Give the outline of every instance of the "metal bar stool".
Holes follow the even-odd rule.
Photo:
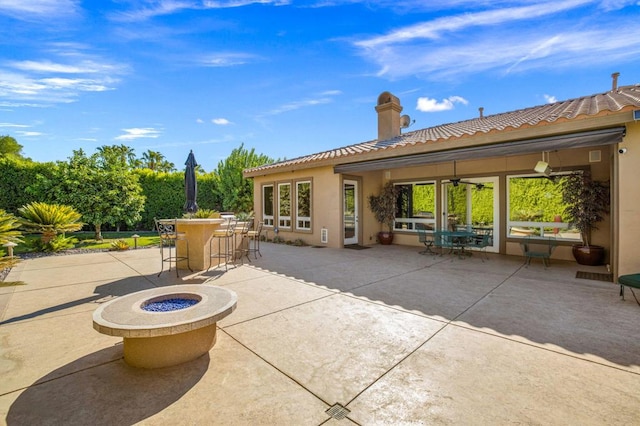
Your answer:
[[[260,252],[260,243],[261,235],[264,225],[264,221],[259,221],[257,226],[255,230],[250,230],[248,233],[249,242],[247,253],[247,258],[249,258],[249,254],[253,253],[256,260],[259,253],[261,258],[262,256]]]
[[[210,259],[209,266],[207,270],[211,269],[212,263],[212,259],[217,259],[218,263],[216,267],[221,265],[224,261],[225,271],[228,270],[228,263],[233,262],[234,252],[234,246],[233,248],[235,228],[238,221],[234,218],[228,218],[227,222],[223,224],[217,229],[213,231],[211,240],[210,241]],[[217,244],[217,251],[214,252],[214,244]]]
[[[238,223],[242,223],[242,226],[237,226],[235,234],[234,233],[235,239],[234,244],[236,255],[234,261],[239,259],[242,265],[243,263],[242,257],[246,257],[250,263],[249,252],[249,239],[248,235],[249,231],[253,228],[254,219],[250,218],[245,221]]]
[[[184,233],[177,232],[177,224],[176,219],[159,219],[154,218],[156,228],[160,238],[161,270],[158,275],[159,277],[163,270],[165,261],[169,263],[169,272],[171,269],[171,264],[174,263],[177,277],[179,277],[178,265],[178,261],[187,261],[188,269],[193,272],[189,264],[189,248],[188,241]],[[186,256],[177,256],[177,241],[183,241],[186,245]],[[164,249],[168,249],[168,255],[165,257]],[[172,255],[172,249],[174,252]]]

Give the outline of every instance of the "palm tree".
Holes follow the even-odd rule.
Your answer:
[[[175,165],[165,159],[164,155],[156,151],[149,150],[143,154],[140,164],[142,168],[147,168],[154,171],[159,172],[170,172],[175,171]]]
[[[135,155],[134,149],[123,145],[119,145],[105,146],[97,147],[98,153],[98,157],[103,167],[108,168],[118,167],[121,168],[134,168],[137,161]]]
[[[84,224],[80,222],[81,216],[72,206],[53,204],[49,204],[41,202],[33,202],[18,209],[20,215],[23,219],[20,221],[24,229],[38,233],[42,233],[41,239],[43,244],[47,244],[56,237],[58,233],[72,232],[80,230]]]

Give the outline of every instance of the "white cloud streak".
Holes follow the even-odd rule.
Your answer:
[[[571,19],[572,10],[583,7],[602,7],[599,3],[587,0],[569,0],[478,12],[446,17],[398,29],[382,35],[353,42],[364,57],[378,66],[377,76],[393,79],[416,76],[437,80],[452,79],[487,71],[505,74],[543,68],[554,69],[593,65],[635,59],[640,53],[640,26],[636,25],[637,16],[630,14],[609,19],[599,13],[579,21]],[[616,7],[621,7],[629,1],[616,3]]]
[[[561,2],[552,2],[521,7],[494,10],[446,17],[427,22],[409,26],[392,32],[390,34],[356,42],[356,46],[369,49],[387,46],[400,43],[404,43],[419,39],[429,39],[436,40],[441,38],[446,33],[462,31],[474,27],[482,27],[498,25],[506,22],[510,23],[521,20],[530,20],[581,6],[592,2],[594,0],[569,0]]]
[[[0,123],[0,127],[5,128],[26,128],[31,127],[28,125],[21,124],[7,123]]]
[[[217,1],[169,0],[157,0],[153,1],[148,1],[146,7],[142,7],[121,12],[113,15],[111,19],[124,22],[134,22],[145,21],[156,17],[178,13],[184,10],[197,10],[216,9],[233,8],[247,6],[255,4],[260,4],[278,6],[288,5],[292,2],[288,0],[239,0]]]
[[[333,99],[326,97],[320,97],[320,98],[300,100],[301,101],[295,101],[284,104],[267,112],[265,115],[270,116],[277,115],[307,107],[315,106],[325,104],[331,103]]]
[[[0,100],[6,103],[22,104],[27,101],[37,104],[54,104],[75,102],[83,92],[102,92],[114,89],[119,82],[121,76],[128,73],[128,66],[108,62],[85,53],[79,45],[65,44],[57,44],[43,48],[43,55],[53,55],[52,58],[9,61],[4,64],[4,68],[0,68]]]
[[[144,138],[158,138],[162,133],[162,131],[154,128],[126,128],[121,130],[125,133],[116,137],[115,136],[115,140],[132,140]]]
[[[40,20],[73,16],[79,12],[79,0],[0,0],[0,15],[4,14],[20,20]]]
[[[199,62],[202,65],[209,67],[226,67],[242,65],[252,62],[258,58],[257,56],[251,54],[236,52],[227,52],[225,53],[215,53],[203,56]]]

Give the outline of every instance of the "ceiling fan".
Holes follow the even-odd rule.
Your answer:
[[[480,190],[484,188],[484,184],[465,181],[464,182],[461,178],[457,177],[456,170],[456,160],[453,160],[454,172],[454,177],[449,180],[450,183],[455,187],[459,186],[459,184],[474,185],[475,185],[477,190]]]

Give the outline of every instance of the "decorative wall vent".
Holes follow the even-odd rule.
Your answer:
[[[592,163],[597,162],[601,162],[601,151],[599,150],[592,150],[594,151],[589,151],[589,162]]]
[[[328,243],[328,229],[326,228],[322,228],[321,231],[321,235],[320,237],[321,243],[326,244]]]

